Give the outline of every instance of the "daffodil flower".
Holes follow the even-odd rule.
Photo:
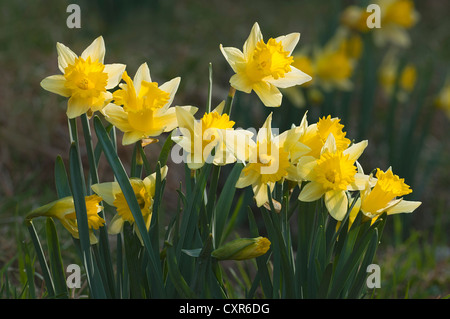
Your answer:
[[[413,0],[379,0],[373,2],[380,7],[380,28],[369,28],[367,22],[372,13],[369,12],[364,8],[352,5],[345,9],[341,17],[341,24],[351,30],[365,33],[369,32],[373,32],[374,41],[376,45],[381,47],[390,43],[399,47],[408,47],[411,41],[407,30],[416,25],[419,19],[419,14],[415,9]]]
[[[364,215],[372,219],[373,223],[382,213],[386,212],[388,215],[402,213],[411,213],[421,205],[421,202],[417,201],[409,201],[399,198],[412,192],[409,185],[405,184],[404,179],[393,173],[391,167],[385,172],[377,168],[375,183],[374,187],[367,180],[366,187],[361,191],[361,195],[359,200],[355,206],[358,206]]]
[[[326,206],[331,216],[340,222],[348,211],[348,200],[346,192],[364,189],[368,178],[366,175],[357,172],[357,160],[367,146],[368,142],[364,141],[354,144],[344,150],[338,150],[335,139],[333,134],[329,134],[327,140],[322,148],[319,159],[312,156],[303,156],[297,163],[298,174],[305,180],[309,181],[302,189],[299,195],[299,201],[309,202],[317,200],[324,196]]]
[[[182,147],[187,154],[186,158],[187,164],[190,169],[199,169],[212,158],[212,163],[216,165],[223,165],[236,162],[239,155],[238,145],[244,145],[240,142],[251,139],[252,132],[244,130],[233,130],[235,122],[230,120],[228,114],[222,114],[225,102],[223,100],[212,112],[204,114],[201,120],[196,120],[192,114],[187,110],[180,107],[176,107],[176,112],[179,128],[182,135],[172,136],[172,140]]]
[[[152,82],[148,65],[145,63],[140,66],[135,75],[133,80],[128,76],[127,72],[123,72],[123,78],[126,84],[120,84],[120,89],[113,93],[114,102],[109,104],[104,108],[104,112],[106,119],[124,133],[122,141],[122,145],[128,145],[149,137],[154,137],[158,136],[164,132],[170,132],[178,126],[175,108],[170,108],[178,88],[180,81],[179,77],[173,79],[159,86],[157,82]],[[193,114],[197,111],[197,108],[189,106],[183,106],[183,108]]]
[[[413,64],[408,64],[403,68],[401,73],[397,75],[398,69],[399,61],[396,50],[389,50],[383,59],[383,60],[379,69],[379,73],[378,75],[381,86],[388,96],[391,96],[393,93],[396,80],[399,75],[399,85],[396,98],[402,102],[406,101],[409,95],[413,90],[415,86],[417,78],[417,73],[416,69]]]
[[[112,99],[112,94],[107,90],[112,89],[117,86],[126,67],[124,64],[104,64],[105,48],[103,37],[99,36],[82,52],[81,56],[77,56],[73,51],[63,44],[57,42],[58,63],[58,67],[63,74],[50,76],[41,81],[41,86],[46,90],[60,95],[65,97],[69,97],[67,111],[67,115],[70,119],[75,118],[85,113],[89,115],[96,111],[101,111]]]
[[[249,154],[248,162],[242,171],[236,185],[237,188],[243,188],[251,185],[252,187],[257,206],[259,207],[268,202],[268,187],[272,192],[276,183],[285,179],[295,181],[299,180],[295,166],[291,161],[291,154],[295,153],[298,157],[300,153],[307,153],[309,148],[299,143],[299,132],[292,130],[287,131],[277,136],[273,136],[271,126],[272,116],[272,112],[267,118],[264,124],[258,132],[256,142],[250,139],[248,155]]]
[[[71,233],[73,237],[79,239],[79,234],[73,197],[69,196],[70,197],[65,197],[47,204],[32,211],[25,219],[29,221],[36,217],[52,217],[58,219],[65,228]],[[93,232],[93,229],[97,230],[105,224],[105,220],[97,214],[104,208],[99,204],[103,199],[95,194],[85,197],[86,208],[88,221],[90,243],[95,245],[98,241]]]
[[[416,25],[419,19],[419,15],[415,8],[413,0],[378,0],[376,3],[381,7],[381,28],[374,28],[374,41],[379,46],[384,46],[389,43],[399,47],[408,47],[411,41],[407,31],[415,25]]]
[[[220,45],[221,51],[235,73],[230,80],[231,86],[238,90],[249,94],[254,90],[265,106],[272,107],[277,107],[281,105],[282,95],[278,88],[286,88],[302,84],[311,80],[311,77],[293,66],[294,59],[291,55],[300,38],[300,33],[293,33],[275,38],[271,38],[266,42],[264,42],[258,23],[254,23],[250,34],[243,47],[243,51],[233,47],[224,47]]]
[[[112,219],[108,228],[108,233],[113,235],[121,232],[126,221],[132,224],[137,235],[142,240],[141,235],[136,227],[135,220],[124,195],[118,183],[119,182],[106,182],[92,185],[92,190],[97,194],[102,197],[107,204],[116,208],[117,214]],[[147,229],[149,229],[152,217],[156,180],[156,173],[153,173],[142,180],[137,178],[131,178],[130,182],[141,210],[142,215]],[[168,168],[165,166],[160,169],[162,180],[166,177]]]

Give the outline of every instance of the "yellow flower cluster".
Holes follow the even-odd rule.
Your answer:
[[[179,76],[161,85],[152,81],[148,65],[144,62],[131,80],[123,64],[103,64],[105,52],[103,37],[98,37],[79,57],[63,44],[57,44],[59,70],[64,74],[47,77],[41,84],[44,89],[69,98],[67,112],[69,119],[86,113],[90,116],[96,111],[101,112],[108,121],[123,132],[122,145],[131,144],[178,129],[180,134],[170,137],[185,153],[187,166],[192,170],[201,169],[207,162],[219,166],[242,161],[244,167],[236,184],[237,188],[252,187],[257,207],[266,205],[277,183],[288,181],[298,184],[301,189],[298,200],[308,202],[323,198],[330,215],[340,222],[347,213],[352,192],[362,193],[357,206],[366,216],[375,219],[384,211],[390,214],[414,211],[421,203],[404,200],[400,197],[412,192],[408,186],[389,169],[385,172],[378,169],[375,176],[365,174],[358,161],[369,141],[354,143],[347,137],[339,118],[323,117],[316,123],[308,124],[306,112],[300,124],[279,134],[272,128],[272,112],[258,131],[235,129],[235,123],[224,110],[226,105],[225,100],[198,120],[193,116],[199,108],[192,106],[171,106],[180,83]],[[255,92],[266,107],[279,107],[283,98],[280,90],[310,82],[310,85],[322,85],[325,89],[333,87],[347,89],[351,87],[350,77],[353,71],[353,66],[361,51],[361,40],[356,36],[338,35],[322,50],[316,51],[313,60],[304,55],[291,55],[301,36],[297,32],[264,41],[259,25],[255,22],[242,50],[236,48],[219,46],[221,51],[235,73],[230,79],[232,95],[236,90],[248,93]],[[116,208],[117,212],[107,228],[110,234],[120,233],[125,222],[134,223],[134,217],[117,182],[93,184],[94,197],[87,198],[88,221],[90,229],[98,229],[106,222],[97,214],[101,209],[98,203],[102,200]],[[141,180],[134,177],[130,181],[147,228],[151,223],[156,172]],[[32,216],[55,216],[76,237],[76,218],[71,197],[39,208]],[[264,253],[271,243],[258,238],[238,248],[225,258],[239,259]],[[396,15],[393,7],[392,12],[384,18],[406,26],[402,16]],[[167,176],[167,165],[160,170],[162,180]],[[408,88],[411,82],[406,78],[405,84]],[[398,6],[403,6],[405,1],[398,1]],[[118,85],[118,89],[113,92],[108,91]]]

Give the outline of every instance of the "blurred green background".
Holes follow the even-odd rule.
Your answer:
[[[265,39],[294,32],[301,32],[301,38],[297,48],[324,43],[336,29],[342,8],[359,1],[329,0],[317,2],[303,0],[265,1],[186,0],[120,1],[107,0],[65,1],[60,0],[18,1],[0,0],[0,67],[0,217],[0,269],[17,254],[17,238],[21,236],[22,218],[31,208],[55,199],[53,176],[54,162],[57,155],[67,158],[69,146],[65,99],[42,89],[39,84],[44,77],[59,73],[57,65],[56,42],[62,42],[78,54],[99,35],[104,37],[106,45],[105,63],[125,63],[129,74],[133,75],[141,63],[148,62],[154,82],[162,83],[178,76],[182,79],[173,105],[196,105],[202,114],[206,105],[209,62],[213,64],[213,107],[227,96],[232,71],[219,50],[219,44],[241,48],[255,21],[259,23]],[[405,180],[415,191],[413,199],[423,201],[422,205],[408,220],[409,229],[403,241],[395,243],[395,236],[386,233],[376,261],[382,265],[382,288],[375,293],[379,297],[406,297],[425,298],[446,297],[450,292],[450,199],[448,195],[450,183],[450,145],[448,141],[449,120],[441,110],[436,110],[429,119],[429,132],[417,155],[418,163],[415,181]],[[426,92],[424,108],[433,107],[431,101],[441,86],[449,69],[450,51],[450,2],[438,0],[416,1],[416,8],[420,15],[420,22],[409,32],[413,43],[406,53],[407,59],[421,70],[431,72],[431,78]],[[245,95],[238,92],[233,109],[233,118],[239,127],[260,127],[269,111],[283,130],[284,120],[298,125],[306,109],[300,109],[292,106],[270,110],[263,107],[255,94]],[[360,162],[369,171],[377,167],[387,169],[389,162],[384,135],[385,125],[383,121],[388,101],[377,92],[369,129],[364,138],[369,139],[369,146]],[[81,29],[70,29],[66,26],[67,6],[75,2],[81,7]],[[171,192],[183,178],[183,170],[169,164],[168,186],[164,196],[177,196]],[[356,139],[358,123],[351,117],[344,119],[348,136]],[[125,163],[131,159],[131,148],[121,147],[120,152]],[[400,119],[411,114],[413,106],[407,103],[400,112]],[[310,108],[308,120],[313,123],[321,112]],[[358,110],[361,101],[357,98],[352,99],[351,110]],[[150,156],[158,157],[159,144],[148,150]],[[13,273],[18,266],[16,261],[9,270],[11,279],[18,276]],[[374,55],[379,60],[386,51],[380,48]],[[111,176],[106,166],[100,178]],[[405,153],[404,161],[411,160]]]

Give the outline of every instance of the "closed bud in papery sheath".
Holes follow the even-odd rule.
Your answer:
[[[213,251],[211,254],[213,257],[219,260],[242,260],[254,258],[258,257],[264,254],[269,250],[271,242],[267,238],[263,237],[258,237],[256,238],[240,238],[232,241]]]

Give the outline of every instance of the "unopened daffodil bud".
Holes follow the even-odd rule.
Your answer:
[[[258,237],[256,238],[240,238],[232,241],[213,251],[211,254],[213,257],[219,260],[242,260],[254,258],[258,257],[265,254],[269,250],[271,242],[265,237]]]

